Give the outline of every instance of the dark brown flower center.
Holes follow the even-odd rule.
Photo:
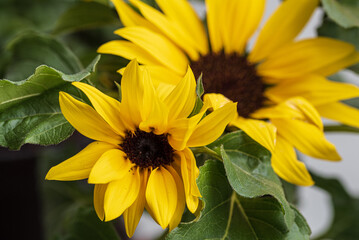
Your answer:
[[[161,166],[170,165],[173,161],[173,149],[168,142],[166,134],[158,135],[151,132],[150,133],[142,131],[138,129],[134,133],[130,132],[127,133],[123,141],[120,145],[129,160],[138,166],[142,168],[146,168],[151,167],[155,168]]]
[[[237,107],[239,116],[247,117],[252,113],[263,106],[264,98],[263,94],[264,92],[264,85],[260,76],[258,76],[254,65],[248,62],[246,56],[240,56],[237,54],[225,55],[223,52],[219,54],[215,54],[211,53],[205,56],[203,56],[197,61],[190,64],[196,78],[198,78],[202,72],[203,74],[203,80],[204,88],[207,93],[220,93],[235,102],[238,102]]]

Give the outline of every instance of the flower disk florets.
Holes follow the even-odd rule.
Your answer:
[[[247,117],[252,113],[263,106],[264,98],[264,85],[260,76],[258,76],[255,66],[249,62],[245,56],[241,56],[235,53],[227,55],[222,52],[218,54],[211,53],[202,57],[197,61],[191,63],[191,67],[196,77],[198,77],[203,71],[203,82],[205,90],[210,93],[220,93],[237,103],[238,101],[237,107],[239,116]]]
[[[166,134],[158,135],[151,132],[146,132],[138,129],[134,132],[127,132],[124,141],[120,145],[129,160],[133,163],[142,168],[147,168],[149,167],[156,168],[160,166],[165,166],[170,164],[174,161],[173,158],[173,150],[168,142]]]

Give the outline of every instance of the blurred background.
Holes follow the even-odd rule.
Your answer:
[[[115,220],[114,224],[100,223],[92,207],[92,187],[84,181],[72,182],[61,182],[45,181],[45,175],[50,168],[77,153],[88,144],[89,140],[76,133],[59,145],[46,147],[30,145],[24,145],[20,151],[11,151],[0,147],[0,176],[2,187],[0,198],[2,214],[2,234],[0,238],[5,240],[18,239],[79,239],[78,235],[91,234],[98,234],[98,239],[116,239],[114,233],[119,232],[121,239],[126,239],[121,219]],[[72,66],[57,56],[66,53],[66,58],[75,58],[79,67],[87,66],[97,56],[96,49],[102,44],[117,37],[112,32],[122,26],[111,4],[106,0],[83,1],[77,0],[0,0],[0,79],[23,80],[33,74],[36,67],[44,63],[68,74],[76,73]],[[313,173],[318,175],[315,179],[319,186],[294,188],[288,185],[290,197],[297,205],[311,227],[313,239],[322,235],[333,222],[340,221],[345,224],[356,219],[358,208],[358,201],[353,196],[359,196],[358,175],[359,135],[351,133],[330,133],[326,135],[336,146],[344,161],[335,163],[314,159],[304,156],[302,158]],[[98,63],[96,73],[91,76],[91,80],[96,86],[110,95],[116,96],[118,92],[113,82],[121,80],[116,71],[128,62],[120,57],[104,55]],[[164,232],[146,213],[141,220],[133,239],[158,239]],[[308,38],[317,36],[317,30],[326,18],[322,9],[318,8],[298,39]],[[347,70],[334,77],[359,85],[359,76]],[[277,0],[267,0],[266,12],[261,23],[266,21],[281,2]],[[191,2],[200,16],[204,16],[205,8],[202,1]],[[357,210],[350,212],[342,211],[343,215],[338,215],[341,206],[350,204]],[[91,232],[92,225],[102,232]],[[332,199],[338,199],[342,202],[335,201],[333,206]],[[357,39],[359,39],[359,30],[357,30]],[[89,223],[83,219],[92,219]],[[150,4],[154,3],[150,0],[146,0]]]

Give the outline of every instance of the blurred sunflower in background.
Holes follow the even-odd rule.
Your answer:
[[[72,83],[87,95],[93,107],[81,102],[65,92],[60,92],[59,99],[62,113],[75,129],[85,136],[95,140],[79,153],[67,160],[51,168],[47,174],[46,179],[66,181],[88,179],[89,184],[95,184],[94,195],[94,206],[100,220],[109,221],[123,215],[127,234],[130,238],[134,233],[137,225],[145,208],[159,225],[163,228],[169,227],[170,231],[178,225],[181,220],[185,205],[194,214],[199,206],[200,195],[196,182],[199,173],[193,153],[189,148],[207,145],[217,139],[222,133],[228,123],[234,118],[236,110],[236,103],[230,103],[202,118],[209,107],[204,106],[200,112],[192,117],[188,117],[194,108],[196,100],[196,85],[194,76],[190,68],[173,90],[169,91],[162,91],[154,88],[152,81],[146,69],[139,69],[138,63],[134,60],[129,63],[124,72],[121,85],[122,95],[122,101],[120,102],[104,94],[95,88],[85,83],[77,82]]]
[[[118,55],[128,59],[137,58],[140,63],[146,66],[151,76],[158,81],[155,85],[169,85],[178,83],[186,73],[189,64],[197,78],[203,72],[203,82],[206,93],[203,100],[214,110],[231,101],[238,102],[237,115],[230,124],[242,129],[251,137],[272,152],[272,167],[279,176],[289,182],[300,185],[312,185],[313,181],[304,164],[297,159],[294,148],[312,157],[336,161],[340,159],[334,145],[327,141],[323,132],[323,126],[320,116],[338,121],[359,128],[359,110],[344,104],[339,101],[359,96],[359,88],[353,85],[329,81],[326,77],[342,69],[359,62],[359,54],[351,44],[324,37],[295,41],[296,37],[305,25],[318,5],[319,0],[285,0],[265,24],[261,30],[252,49],[247,49],[247,43],[258,27],[265,7],[265,0],[206,0],[206,9],[207,30],[187,0],[155,0],[161,11],[138,0],[129,0],[133,8],[122,0],[112,0],[125,27],[114,32],[127,40],[116,40],[105,43],[97,51],[101,53]]]

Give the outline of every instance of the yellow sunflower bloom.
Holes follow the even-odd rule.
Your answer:
[[[353,85],[329,81],[325,77],[359,61],[359,54],[352,45],[332,39],[321,37],[297,41],[294,39],[305,25],[318,5],[319,0],[287,0],[282,3],[261,30],[253,48],[249,51],[246,47],[249,40],[258,27],[265,7],[265,0],[206,0],[208,35],[204,26],[187,0],[156,0],[161,12],[138,0],[128,0],[131,4],[139,10],[140,14],[121,0],[112,0],[125,27],[114,32],[126,40],[115,40],[104,44],[97,50],[101,53],[118,55],[128,59],[138,58],[139,62],[147,67],[151,75],[163,83],[177,83],[185,73],[188,63],[197,78],[202,71],[205,90],[211,94],[205,95],[205,102],[212,104],[213,109],[231,100],[237,102],[238,114],[231,124],[243,130],[254,139],[272,152],[272,166],[276,173],[285,180],[298,185],[312,185],[313,182],[304,164],[296,158],[294,147],[306,154],[316,158],[332,160],[341,160],[334,146],[324,138],[321,116],[354,126],[359,127],[359,110],[346,105],[339,101],[359,96],[359,88]]]
[[[95,88],[85,83],[76,82],[72,83],[87,95],[93,107],[77,100],[65,92],[60,92],[59,100],[62,112],[66,119],[82,134],[87,137],[95,140],[79,153],[49,170],[46,179],[68,181],[73,180],[88,179],[88,183],[95,184],[94,193],[94,206],[100,220],[109,221],[123,215],[127,234],[132,237],[145,207],[162,229],[167,227],[171,230],[179,224],[186,204],[189,210],[193,213],[198,209],[200,193],[195,180],[199,174],[193,153],[189,148],[206,145],[217,139],[222,133],[227,124],[235,117],[236,103],[230,103],[202,118],[208,107],[204,106],[200,113],[188,118],[195,105],[196,97],[195,89],[196,85],[194,76],[190,68],[180,82],[170,91],[160,91],[154,87],[151,79],[146,69],[140,69],[137,63],[134,59],[127,67],[123,75],[121,88],[122,92],[122,103],[102,93]]]

